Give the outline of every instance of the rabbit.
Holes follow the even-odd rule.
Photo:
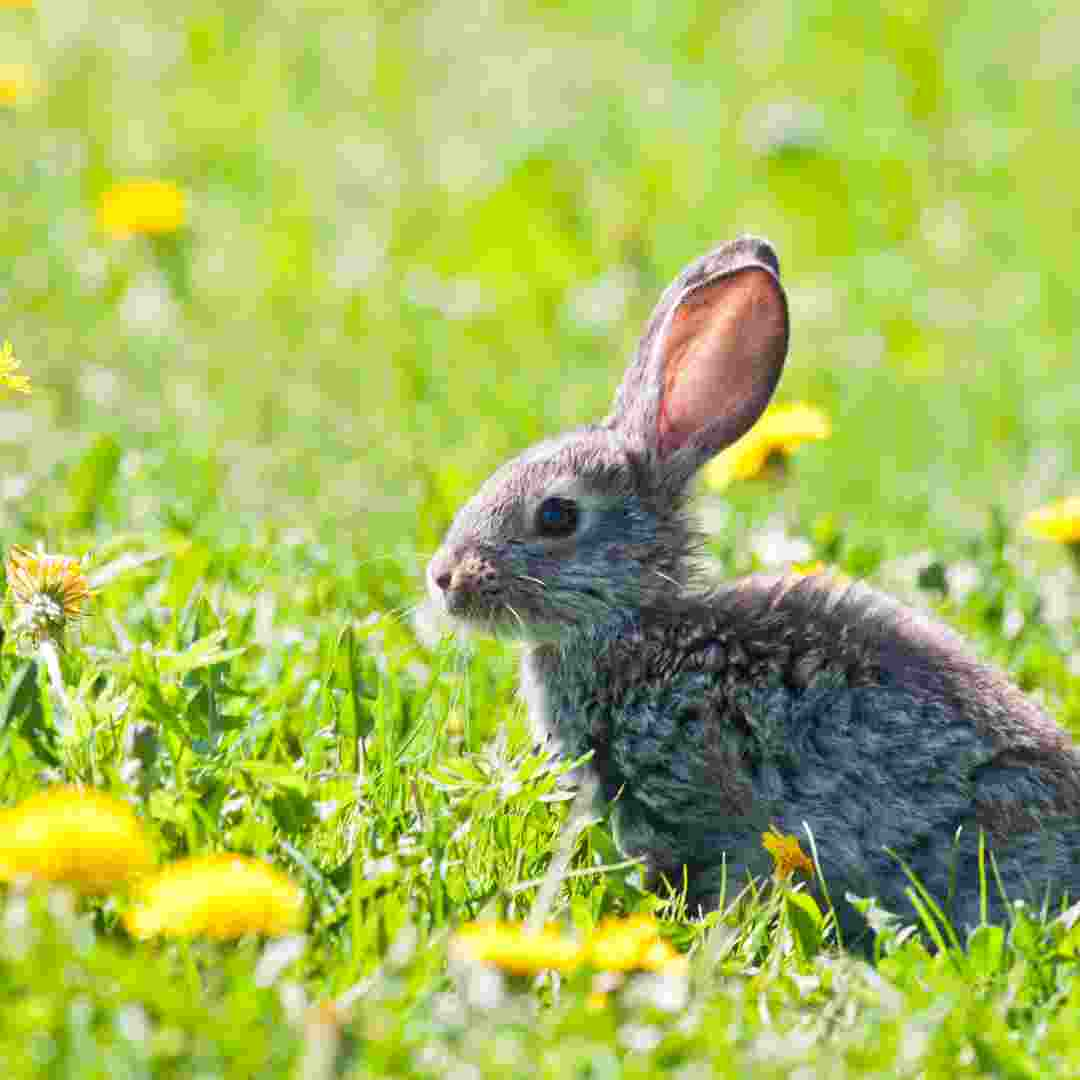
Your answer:
[[[456,516],[426,572],[429,596],[453,621],[522,640],[521,687],[535,736],[573,760],[587,753],[600,798],[609,801],[616,844],[647,867],[649,883],[685,887],[688,911],[705,912],[772,867],[761,836],[769,828],[814,839],[820,872],[845,937],[870,942],[867,924],[848,897],[874,896],[887,910],[911,916],[908,869],[918,877],[957,928],[1007,916],[1007,899],[1037,904],[1080,896],[1080,756],[1063,729],[1001,674],[977,660],[954,632],[863,584],[840,585],[824,575],[750,578],[707,585],[694,558],[702,540],[687,507],[691,484],[702,465],[749,430],[763,412],[780,378],[788,347],[789,317],[776,254],[765,240],[745,235],[689,264],[662,295],[605,419],[541,442],[499,468]]]

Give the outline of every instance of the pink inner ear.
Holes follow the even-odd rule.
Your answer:
[[[784,358],[787,330],[786,313],[778,286],[766,271],[750,268],[691,293],[676,310],[663,344],[664,387],[658,424],[660,451],[664,455],[679,449],[699,434],[714,453],[750,428],[768,403]]]

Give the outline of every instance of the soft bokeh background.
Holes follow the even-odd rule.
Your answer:
[[[98,499],[75,518],[107,535],[126,528],[234,529],[260,514],[369,554],[431,550],[456,503],[506,454],[547,432],[600,415],[657,293],[689,258],[742,230],[764,233],[779,248],[791,297],[794,341],[780,400],[809,399],[833,416],[834,438],[802,453],[794,485],[735,491],[733,505],[759,519],[781,510],[805,527],[827,510],[872,549],[895,555],[986,527],[988,507],[999,503],[1009,520],[1075,484],[1080,446],[1077,316],[1080,77],[1074,58],[1080,15],[1067,5],[756,3],[386,3],[372,4],[43,0],[33,9],[0,11],[0,60],[29,66],[35,86],[1,111],[0,325],[38,387],[30,402],[4,402],[0,414],[0,526],[62,538],[73,511],[57,497],[56,479],[104,434],[118,444],[115,481],[137,499]],[[174,242],[108,239],[96,224],[97,199],[111,183],[135,177],[171,179],[187,194],[189,226]]]

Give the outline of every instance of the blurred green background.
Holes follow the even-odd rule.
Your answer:
[[[506,455],[544,434],[601,415],[657,293],[692,256],[743,230],[767,235],[779,249],[792,302],[793,346],[779,400],[808,399],[833,416],[834,437],[800,454],[794,485],[738,488],[733,505],[757,520],[780,510],[806,525],[827,511],[883,555],[956,542],[998,503],[1009,520],[1075,486],[1080,454],[1080,389],[1076,297],[1080,187],[1075,180],[1080,108],[1080,10],[1062,5],[627,2],[294,3],[43,0],[30,10],[0,10],[0,61],[30,65],[37,88],[0,109],[0,326],[38,388],[31,399],[0,402],[0,529],[58,544],[75,523],[105,535],[164,526],[220,534],[266,517],[368,556],[430,551],[458,502]],[[176,238],[111,240],[97,227],[96,202],[110,183],[140,177],[173,180],[188,196],[188,227]],[[70,486],[56,483],[95,444],[115,461],[115,491],[72,516]]]

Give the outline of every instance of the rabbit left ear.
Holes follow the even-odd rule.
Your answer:
[[[644,449],[651,451],[663,471],[674,470],[688,478],[697,467],[745,433],[764,411],[782,372],[788,341],[788,311],[775,254],[766,242],[745,236],[691,264],[665,292],[647,328],[637,356],[625,375],[607,424],[622,430]]]

